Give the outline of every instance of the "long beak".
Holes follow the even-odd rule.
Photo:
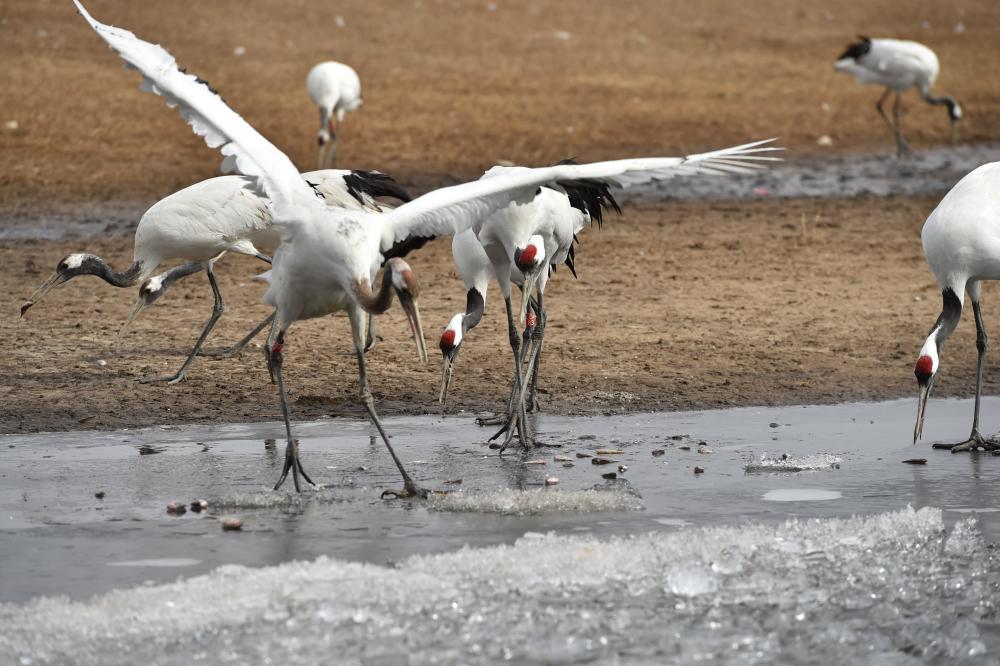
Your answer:
[[[921,384],[919,389],[918,410],[917,419],[914,430],[914,436],[913,443],[915,444],[922,436],[925,413],[926,403],[931,391],[933,378],[925,384]]]
[[[142,297],[139,297],[117,335],[119,339],[125,334],[126,330],[133,320],[135,319],[145,306],[145,303]]]
[[[525,325],[527,305],[538,276],[537,273],[532,273],[528,274],[525,274],[520,308],[519,311],[519,325],[523,327]]]
[[[441,391],[439,397],[439,403],[447,407],[447,394],[452,376],[453,364],[451,357],[445,354],[444,360]]]
[[[956,143],[957,135],[957,121],[953,120],[950,120],[950,143],[952,144]]]
[[[409,295],[400,293],[399,296],[401,305],[408,319],[413,336],[417,346],[418,356],[422,363],[428,363],[428,357],[426,345],[422,329],[421,319],[418,306],[416,299]]]
[[[30,298],[21,305],[20,315],[23,317],[29,308],[35,304],[52,288],[66,281],[60,273],[56,272],[32,294]]]

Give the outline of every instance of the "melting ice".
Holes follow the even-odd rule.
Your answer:
[[[0,653],[24,664],[132,664],[251,663],[310,664],[334,659],[337,663],[487,664],[502,660],[532,664],[594,662],[631,664],[912,663],[921,661],[991,663],[981,623],[995,623],[1000,567],[992,550],[986,548],[974,518],[963,519],[948,534],[939,509],[926,508],[858,518],[793,520],[778,524],[690,529],[606,540],[584,536],[532,535],[509,545],[410,558],[393,568],[323,559],[257,569],[232,566],[172,584],[117,591],[81,603],[51,597],[24,604],[0,604]]]

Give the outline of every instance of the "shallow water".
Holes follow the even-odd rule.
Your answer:
[[[204,573],[221,564],[268,565],[322,555],[379,564],[398,562],[410,555],[511,542],[530,531],[609,536],[684,526],[716,525],[801,517],[830,517],[925,506],[943,507],[948,523],[975,507],[988,540],[1000,533],[1000,457],[959,455],[910,444],[915,400],[815,407],[756,408],[604,417],[540,416],[539,439],[550,446],[499,456],[483,444],[491,431],[475,426],[471,415],[389,418],[386,424],[399,454],[415,478],[426,487],[451,492],[428,503],[380,500],[382,490],[400,488],[395,468],[365,421],[330,419],[297,425],[305,467],[323,488],[296,496],[289,483],[281,492],[269,490],[283,463],[282,426],[276,423],[196,427],[164,427],[122,432],[82,432],[0,437],[0,558],[5,574],[0,582],[0,601],[22,600],[42,594],[65,594],[79,598],[120,586]],[[969,401],[933,401],[928,410],[927,440],[967,434],[972,412]],[[204,499],[210,503],[207,512],[168,516],[166,504]],[[233,515],[245,521],[242,533],[222,533],[219,518]],[[984,428],[1000,428],[990,417],[999,412],[1000,398],[984,403]],[[901,463],[915,456],[928,459],[926,466]],[[615,461],[600,466],[578,453]],[[621,450],[621,454],[596,454],[599,449]],[[265,446],[267,437],[279,438],[276,447]]]
[[[686,178],[662,182],[643,187],[635,187],[617,194],[624,201],[652,202],[668,199],[728,200],[765,197],[838,197],[934,194],[946,192],[967,173],[980,165],[1000,159],[1000,144],[976,144],[939,147],[917,152],[912,158],[897,160],[887,140],[885,153],[864,155],[837,155],[801,157],[792,152],[781,153],[785,162],[754,175]],[[0,226],[0,240],[29,239],[55,240],[71,237],[132,233],[146,207],[136,202],[116,202],[106,205],[93,204],[83,211],[52,213],[19,212],[5,215]]]
[[[551,446],[498,458],[468,414],[387,419],[394,444],[415,477],[428,488],[452,491],[426,502],[378,499],[382,490],[400,487],[393,466],[365,422],[333,418],[298,426],[306,469],[325,487],[301,494],[269,491],[284,456],[263,439],[281,436],[280,423],[0,437],[0,602],[0,652],[31,659],[21,663],[241,663],[269,657],[288,664],[311,663],[334,647],[343,663],[576,663],[807,662],[824,653],[832,661],[898,664],[967,659],[966,663],[997,663],[1000,645],[996,629],[1000,566],[989,544],[1000,536],[1000,457],[931,451],[934,439],[965,437],[971,420],[971,401],[932,401],[923,444],[910,445],[915,400],[882,403],[728,410],[607,417],[540,417],[540,439]],[[208,511],[168,517],[166,504],[206,498]],[[1000,399],[984,401],[984,428],[994,433]],[[222,532],[222,516],[242,518],[243,531]],[[590,455],[615,461],[594,466]],[[38,595],[67,595],[27,602]]]

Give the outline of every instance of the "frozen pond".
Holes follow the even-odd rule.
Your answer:
[[[47,664],[163,663],[315,663],[335,654],[337,663],[607,663],[913,663],[930,662],[998,663],[1000,637],[995,628],[1000,566],[991,544],[1000,536],[1000,457],[932,451],[930,441],[967,436],[972,402],[934,400],[929,407],[926,442],[910,445],[915,399],[876,404],[748,409],[597,418],[542,416],[537,425],[548,447],[497,457],[469,416],[388,418],[396,449],[425,487],[452,491],[427,503],[378,499],[381,491],[399,486],[387,455],[363,422],[333,418],[299,426],[305,467],[325,488],[302,494],[268,491],[282,463],[279,423],[0,437],[0,627],[0,663]],[[207,499],[208,511],[168,517],[166,503]],[[984,431],[996,432],[999,398],[984,402]],[[243,531],[222,532],[222,516],[242,518]],[[279,437],[278,448],[265,447],[267,437]],[[590,455],[615,461],[595,466]]]
[[[671,199],[731,200],[764,197],[836,197],[910,195],[944,193],[970,171],[985,163],[1000,160],[1000,145],[987,143],[938,147],[916,152],[912,158],[897,160],[887,140],[884,153],[864,155],[837,154],[803,157],[787,151],[781,155],[785,161],[757,174],[745,176],[703,177],[673,180],[645,187],[637,187],[615,194],[624,202],[649,202]],[[102,202],[77,206],[70,211],[35,213],[26,210],[4,215],[0,227],[0,240],[27,239],[58,239],[68,236],[85,236],[132,233],[140,217],[151,202]]]

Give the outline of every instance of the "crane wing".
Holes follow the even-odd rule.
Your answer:
[[[448,235],[458,233],[513,202],[524,203],[532,200],[542,185],[563,191],[561,184],[570,185],[579,180],[599,181],[622,187],[688,175],[707,174],[746,173],[765,167],[765,163],[781,159],[766,154],[782,149],[766,145],[774,140],[769,139],[711,152],[680,157],[639,158],[584,164],[563,164],[542,168],[494,167],[480,180],[432,191],[385,214],[382,239],[382,250],[407,237]]]
[[[144,75],[139,89],[163,96],[169,106],[178,108],[183,118],[210,148],[219,148],[225,157],[222,168],[223,172],[237,171],[256,180],[256,188],[278,205],[295,203],[301,205],[316,201],[316,197],[287,156],[261,135],[227,105],[222,99],[204,80],[181,69],[172,55],[162,47],[142,40],[129,31],[100,23],[91,16],[78,0],[74,0],[77,9],[95,31],[126,62],[126,67],[139,70]]]

